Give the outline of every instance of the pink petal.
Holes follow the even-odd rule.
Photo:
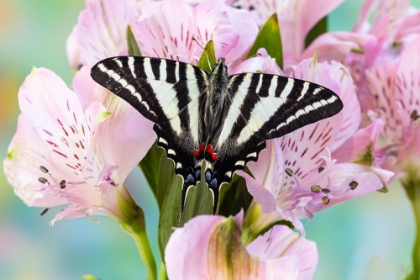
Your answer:
[[[294,279],[311,279],[317,266],[318,258],[316,243],[303,238],[286,226],[275,226],[264,234],[260,236],[247,246],[247,251],[253,256],[263,260],[268,260],[276,258],[280,256],[297,257],[297,264],[299,272],[299,276]]]
[[[272,74],[277,75],[284,75],[283,71],[280,68],[277,64],[275,59],[269,56],[267,52],[263,47],[256,52],[260,55],[259,56],[253,57],[246,60],[242,62],[234,68],[231,72],[231,74],[234,74],[246,72],[260,72]]]
[[[374,151],[377,143],[378,142],[379,134],[382,129],[384,124],[382,120],[378,119],[371,124],[367,127],[359,130],[349,139],[332,154],[332,157],[339,162],[349,162],[357,158],[361,154],[365,152],[368,147]]]
[[[271,192],[257,181],[249,175],[242,171],[238,171],[237,173],[238,175],[243,177],[246,181],[247,188],[249,192],[253,197],[253,201],[254,200],[262,206],[262,209],[263,213],[268,213],[273,212],[276,210],[277,206],[275,198]]]
[[[298,1],[289,0],[287,1],[277,2],[277,11],[281,28],[281,33],[283,45],[284,59],[285,64],[293,64],[297,62],[304,48],[305,37],[311,29],[317,22],[343,2],[343,0],[333,0],[317,1],[316,3],[310,0]]]
[[[73,70],[77,69],[82,65],[82,61],[79,43],[78,43],[76,35],[76,30],[77,24],[72,30],[71,34],[68,36],[66,44],[66,49],[67,55],[70,65]]]
[[[119,166],[118,171],[113,179],[117,182],[122,182],[127,177],[129,172],[140,162],[156,139],[156,135],[153,129],[153,123],[145,118],[136,110],[125,101],[95,83],[90,76],[90,67],[83,67],[76,75],[73,82],[73,87],[78,96],[82,99],[83,104],[89,104],[95,100],[100,100],[111,114],[107,121],[107,126],[101,126],[97,133],[98,142],[97,143],[104,161],[110,164]]]
[[[345,163],[341,164],[337,164],[332,167],[331,171],[328,175],[331,180],[331,190],[335,192],[336,197],[332,197],[329,204],[324,207],[330,207],[339,203],[358,197],[362,196],[382,188],[390,181],[394,174],[393,172],[377,168],[351,163]],[[357,187],[351,191],[350,186],[352,182],[357,182]]]
[[[345,32],[330,32],[323,34],[314,40],[310,46],[301,53],[300,59],[311,58],[316,53],[319,62],[334,60],[342,63],[346,62],[347,56],[353,51],[361,51],[365,52],[365,46],[373,41],[374,42],[378,41],[376,37],[372,35],[359,33]]]
[[[313,59],[308,59],[301,62],[294,71],[294,77],[314,82],[324,86],[332,90],[340,97],[344,104],[343,110],[335,116],[320,122],[330,121],[334,124],[340,124],[338,133],[336,134],[332,133],[335,141],[331,151],[333,151],[355,133],[360,124],[361,116],[360,104],[359,103],[351,76],[347,69],[341,64],[333,61],[329,63],[318,63]],[[338,125],[334,125],[334,129],[339,126]]]
[[[127,51],[126,32],[127,28],[135,19],[135,11],[128,5],[126,1],[112,0],[105,1],[99,0],[87,0],[86,9],[80,13],[79,20],[75,31],[78,44],[80,48],[81,57],[83,64],[92,65],[104,58],[117,55],[122,51]]]

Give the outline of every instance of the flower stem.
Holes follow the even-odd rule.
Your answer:
[[[414,213],[416,228],[416,238],[412,254],[412,264],[413,266],[411,275],[407,279],[415,280],[420,279],[420,178],[417,178],[417,176],[408,176],[408,180],[404,180],[402,183],[406,191],[407,195],[410,200],[412,208]]]
[[[155,260],[152,251],[149,240],[147,234],[144,221],[144,214],[142,210],[138,218],[139,219],[132,219],[129,224],[127,223],[121,223],[122,228],[126,231],[131,234],[134,239],[138,249],[140,255],[147,269],[147,280],[157,280],[157,272]]]
[[[159,280],[168,280],[166,272],[166,268],[164,263],[162,261],[161,265],[160,272]]]

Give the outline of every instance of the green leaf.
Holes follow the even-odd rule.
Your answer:
[[[145,156],[141,161],[139,165],[150,187],[156,198],[158,198],[158,181],[160,162],[162,155],[165,156],[164,149],[160,148],[154,143]]]
[[[172,176],[172,174],[166,174],[172,179],[167,188],[166,194],[161,207],[159,223],[158,236],[159,246],[162,258],[164,261],[164,252],[168,241],[172,233],[174,228],[178,227],[180,219],[180,201],[182,190],[181,185],[182,181],[181,177],[177,176]]]
[[[257,37],[255,42],[248,54],[250,56],[257,54],[258,49],[265,48],[268,53],[271,57],[275,58],[278,65],[283,69],[283,55],[280,28],[277,15],[275,12],[267,21],[261,29]]]
[[[168,189],[177,176],[175,173],[174,169],[174,165],[173,161],[167,158],[165,153],[163,152],[162,152],[159,163],[158,167],[159,171],[158,179],[157,192],[157,198],[159,209],[161,209],[163,205],[165,198],[167,195]],[[181,181],[178,186],[174,186],[177,188],[182,188]]]
[[[306,48],[319,36],[327,32],[328,24],[327,20],[327,16],[326,16],[323,18],[310,30],[305,39],[305,48]]]
[[[128,51],[129,55],[136,56],[140,56],[142,55],[136,40],[130,26],[127,27],[127,32],[126,32]]]
[[[225,185],[221,188],[220,197],[220,202],[218,212],[218,214],[227,217],[236,215],[242,208],[246,212],[252,200],[252,197],[249,193],[247,188],[245,179],[235,174],[231,183]]]
[[[213,66],[216,62],[215,51],[214,47],[214,43],[211,39],[206,45],[203,51],[197,66],[204,70],[208,72],[211,72]]]

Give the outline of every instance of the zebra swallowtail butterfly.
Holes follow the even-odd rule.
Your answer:
[[[249,161],[257,161],[259,153],[266,147],[265,141],[282,136],[304,126],[332,116],[341,111],[343,104],[339,97],[330,90],[317,84],[297,79],[269,74],[253,73],[242,73],[229,76],[224,58],[220,58],[209,73],[191,64],[165,59],[144,57],[123,56],[105,59],[99,62],[91,69],[91,76],[95,81],[128,102],[146,118],[154,122],[154,130],[157,135],[157,145],[165,149],[167,157],[175,162],[175,172],[183,178],[183,186],[181,202],[181,212],[184,206],[188,189],[200,182],[202,162],[206,160],[205,180],[213,195],[213,210],[216,211],[220,187],[224,183],[230,183],[235,170],[243,170]]]

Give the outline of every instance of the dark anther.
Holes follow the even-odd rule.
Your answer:
[[[331,191],[329,189],[325,188],[324,187],[321,191],[324,193],[330,193]]]
[[[201,174],[201,170],[197,169],[199,170],[196,170],[195,175],[196,180],[200,180]]]
[[[420,116],[418,114],[417,110],[413,110],[410,116],[410,118],[414,121],[416,121]]]
[[[48,182],[48,180],[47,179],[43,177],[39,177],[38,180],[40,182],[44,184]]]
[[[40,216],[42,216],[46,214],[50,208],[45,208],[40,214]]]
[[[311,191],[315,193],[319,193],[321,191],[321,187],[318,185],[315,185],[311,186]]]
[[[356,181],[353,181],[349,183],[350,189],[353,190],[357,188],[358,184]]]
[[[323,167],[319,167],[318,172],[320,173],[326,168]]]
[[[249,11],[251,11],[255,10],[255,7],[252,5],[249,6]]]
[[[323,196],[325,197],[322,197],[322,200],[325,206],[326,205],[330,202],[330,200],[327,196]]]
[[[60,182],[60,188],[63,189],[66,187],[66,182],[67,181],[63,180],[61,181]]]
[[[49,172],[47,168],[43,166],[40,166],[40,170],[44,173],[48,173]]]
[[[294,173],[292,169],[288,168],[286,168],[285,171],[288,176],[293,176]]]

